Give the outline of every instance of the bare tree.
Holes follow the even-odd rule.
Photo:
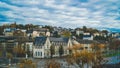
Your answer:
[[[45,68],[61,68],[60,65],[61,64],[53,59],[51,59],[47,61],[45,65]]]

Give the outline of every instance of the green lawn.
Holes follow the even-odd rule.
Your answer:
[[[116,52],[107,53],[103,56],[105,57],[110,57],[120,55],[120,51],[114,51]]]

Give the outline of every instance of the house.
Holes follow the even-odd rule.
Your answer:
[[[30,36],[32,36],[33,30],[34,29],[31,29],[26,31],[26,35],[29,37]]]
[[[55,57],[59,56],[59,47],[62,46],[63,46],[64,52],[63,56],[70,54],[69,53],[68,47],[72,46],[72,44],[70,38],[66,38],[62,37],[61,38],[49,37],[36,37],[34,42],[33,51],[33,57],[36,58],[49,58],[51,56],[50,53],[50,47],[53,46],[55,47],[55,54],[52,56]]]
[[[79,47],[78,47],[79,49],[78,50],[81,51],[81,50],[93,51],[93,49],[92,49],[92,45],[97,44],[99,46],[99,48],[101,48],[102,53],[103,51],[105,51],[105,48],[107,47],[108,44],[108,42],[102,40],[81,40],[81,39],[77,39],[72,41],[73,47],[74,45],[79,45]],[[80,47],[80,48],[79,47]]]
[[[32,35],[33,37],[44,36],[50,36],[50,33],[48,29],[44,28],[39,28],[41,29],[33,29]]]
[[[24,35],[22,36],[26,36],[27,34],[26,35],[26,30],[25,29],[21,29],[21,31],[22,31]]]
[[[6,36],[13,36],[13,32],[17,29],[15,28],[5,28],[3,34]]]
[[[120,36],[117,36],[116,39],[120,40]]]
[[[26,30],[17,30],[13,32],[13,35],[16,36],[24,36],[25,38],[26,34]]]
[[[83,40],[93,40],[93,35],[83,35]]]
[[[85,40],[77,39],[76,41],[80,44],[82,48],[79,49],[81,50],[85,50],[92,51],[91,45],[96,42],[92,40]]]
[[[120,33],[116,32],[112,32],[114,33],[111,33],[112,37],[114,37],[114,38],[118,36],[120,36]]]
[[[14,54],[13,51],[14,46],[18,45],[17,41],[16,43],[16,38],[12,36],[0,36],[0,50],[2,50],[2,56],[5,57],[6,57],[6,55],[8,52],[12,54]]]
[[[100,36],[100,33],[96,32],[97,33],[93,33],[93,35],[94,37],[99,36]]]

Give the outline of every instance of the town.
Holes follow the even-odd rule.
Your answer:
[[[73,29],[71,28],[66,28],[53,26],[45,25],[24,24],[18,24],[15,22],[11,24],[4,24],[0,26],[0,67],[4,67],[4,66],[12,68],[103,68],[102,66],[106,67],[107,68],[119,68],[116,66],[119,66],[120,62],[120,33],[118,32],[111,32],[107,30],[100,30],[93,28],[89,28],[85,26]]]

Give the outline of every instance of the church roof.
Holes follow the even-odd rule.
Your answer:
[[[58,38],[52,37],[48,37],[49,41],[50,39],[51,44],[53,44],[60,45],[57,43],[66,43],[64,44],[68,43],[69,38],[63,38],[65,37]],[[45,43],[47,39],[48,38],[43,36],[41,37],[36,37],[34,43],[35,45],[39,46],[43,46]]]

